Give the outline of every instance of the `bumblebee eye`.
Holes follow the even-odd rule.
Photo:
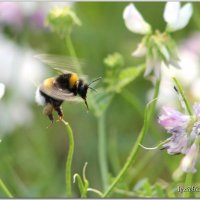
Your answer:
[[[78,93],[83,99],[87,99],[86,98],[88,87],[88,85],[86,84],[80,84],[78,88]]]
[[[84,91],[85,89],[84,85],[83,84],[80,88],[81,91]]]

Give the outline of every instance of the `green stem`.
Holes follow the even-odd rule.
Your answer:
[[[71,39],[71,35],[69,34],[67,34],[66,39],[66,44],[69,51],[70,56],[74,57],[72,58],[77,58],[77,55]],[[81,67],[78,62],[76,62],[75,68],[77,73],[79,74],[83,74],[82,73]]]
[[[174,77],[171,78],[174,80],[174,81],[178,89],[178,91],[179,91],[185,105],[188,113],[191,115],[193,115],[192,112],[192,110],[189,104],[187,99],[186,98],[184,94],[184,92],[178,80]]]
[[[2,191],[8,196],[6,197],[13,198],[13,196],[6,186],[2,180],[1,178],[0,180],[0,188],[2,188]]]
[[[98,194],[101,198],[103,194],[98,190],[97,189],[89,188],[88,187],[87,191],[90,192],[88,191],[93,192],[97,194]]]
[[[149,112],[148,125],[148,129],[150,125],[150,122],[152,119],[155,109],[156,105],[156,101],[153,101]],[[160,86],[160,80],[157,80],[156,82],[154,94],[153,99],[156,99],[158,97]]]
[[[184,92],[178,80],[174,77],[173,78],[173,79],[178,89],[178,91],[179,91],[184,103],[188,113],[190,114],[188,115],[193,115],[192,110],[185,95],[184,96]],[[192,183],[192,179],[193,175],[192,173],[187,173],[189,174],[186,174],[185,184],[185,188],[189,186],[190,187]],[[190,197],[190,193],[189,192],[185,192],[184,194],[183,192],[183,197]]]
[[[184,186],[185,188],[193,186],[192,185],[192,180],[193,174],[191,173],[187,173],[186,176],[185,182]],[[190,197],[190,192],[184,192],[183,195],[183,197],[188,198]]]
[[[138,137],[135,143],[127,160],[123,167],[117,176],[109,187],[107,191],[104,193],[103,198],[108,197],[115,188],[117,185],[123,178],[127,172],[130,166],[133,165],[134,162],[139,149],[144,137],[144,136],[148,129],[150,122],[149,120],[151,119],[156,105],[156,101],[159,91],[160,85],[160,81],[157,81],[156,83],[154,95],[154,99],[151,106],[149,114],[148,111],[149,105],[148,103],[145,109],[144,119],[144,123],[141,131],[140,132]]]
[[[121,189],[117,189],[114,191],[118,194],[123,196],[123,198],[127,197],[128,198],[133,198],[139,195],[134,192],[129,191]]]
[[[106,145],[107,147],[106,139],[105,122],[105,113],[103,113],[98,119],[98,139],[99,143],[98,146],[99,158],[99,162],[101,174],[103,187],[103,190],[104,192],[108,185],[108,171],[107,154],[107,150]]]
[[[71,169],[73,156],[74,150],[74,142],[73,133],[71,128],[69,124],[63,120],[62,120],[67,129],[68,136],[69,142],[69,148],[66,164],[66,174],[65,179],[66,177],[66,193],[68,198],[71,197],[72,197],[72,188],[71,190],[72,180]]]

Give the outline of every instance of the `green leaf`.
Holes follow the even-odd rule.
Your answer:
[[[153,189],[155,192],[154,196],[157,197],[164,197],[162,198],[166,197],[166,193],[164,187],[162,186],[158,183],[156,183],[153,187]]]
[[[134,191],[136,191],[140,189],[144,188],[144,186],[148,181],[148,179],[146,178],[142,178],[144,179],[139,180],[134,187]]]
[[[118,90],[118,93],[121,89],[134,80],[144,71],[145,67],[144,63],[143,65],[141,65],[137,67],[130,67],[123,70],[119,73],[119,78],[118,83],[115,87],[117,92]]]
[[[152,195],[152,190],[151,185],[148,179],[144,184],[144,190],[146,194],[146,196],[151,197]]]

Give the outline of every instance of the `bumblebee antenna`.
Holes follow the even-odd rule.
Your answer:
[[[98,78],[91,81],[88,85],[88,86],[97,81],[101,79],[103,77],[98,77]],[[93,89],[92,87],[91,89]]]
[[[96,92],[97,92],[97,90],[89,86],[88,88]]]

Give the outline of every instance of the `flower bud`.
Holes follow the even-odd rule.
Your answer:
[[[76,25],[81,25],[81,23],[75,12],[69,7],[65,7],[61,8],[57,7],[53,7],[55,8],[52,8],[47,17],[47,25],[51,25],[49,26],[62,37],[71,32],[73,26]]]
[[[124,61],[123,56],[119,53],[115,52],[115,53],[109,55],[104,59],[104,63],[107,67],[112,68],[120,67],[124,65]]]

